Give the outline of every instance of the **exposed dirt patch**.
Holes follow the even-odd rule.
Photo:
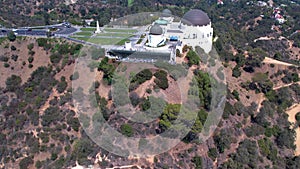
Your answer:
[[[266,57],[263,62],[265,63],[274,64],[278,64],[288,66],[295,66],[295,65],[288,63],[280,61],[267,57]]]
[[[4,63],[0,61],[0,74],[2,79],[0,82],[0,87],[6,87],[5,82],[7,78],[13,75],[15,75],[20,76],[22,80],[22,84],[24,84],[30,77],[32,72],[41,66],[46,66],[51,63],[50,62],[49,55],[43,48],[38,47],[36,42],[34,38],[26,38],[26,40],[22,40],[22,42],[21,43],[18,39],[14,42],[9,42],[9,48],[4,48],[3,50],[0,50],[0,56],[5,56],[9,58],[8,62],[7,63],[11,66],[7,68],[4,67]],[[34,43],[34,47],[32,50],[36,53],[32,56],[34,57],[34,61],[32,63],[33,67],[31,68],[28,67],[29,64],[28,59],[29,56],[27,46],[27,45],[31,43]],[[13,54],[18,56],[18,57],[17,61],[12,60],[11,57]],[[18,49],[14,51],[13,52],[10,48],[12,45],[16,47]],[[24,62],[27,64],[23,65],[23,63]],[[1,44],[5,46],[5,43]]]
[[[225,72],[227,75],[227,79],[226,79],[228,86],[229,90],[232,92],[233,90],[237,90],[239,93],[239,97],[241,102],[246,106],[250,106],[252,102],[256,103],[258,106],[262,102],[264,97],[262,93],[255,93],[255,91],[251,90],[247,90],[241,87],[240,84],[244,82],[251,81],[252,78],[254,74],[249,73],[242,71],[241,77],[244,77],[242,78],[236,78],[231,76],[232,74],[232,68],[237,64],[233,62],[230,62],[229,67],[225,68]]]
[[[75,64],[69,64],[71,65],[66,65],[60,72],[55,75],[55,79],[59,81],[60,81],[61,77],[64,76],[66,80],[66,81],[68,84],[68,88],[71,87],[72,87],[72,80],[71,82],[70,77],[74,72]]]
[[[298,112],[300,112],[300,104],[295,104],[297,105],[294,105],[285,112],[290,116],[288,118],[289,122],[293,123],[294,124],[296,123],[296,119],[295,117]],[[298,127],[294,130],[296,131],[296,136],[295,143],[296,147],[295,154],[296,156],[300,155],[300,127]]]

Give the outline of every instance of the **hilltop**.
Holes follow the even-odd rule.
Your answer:
[[[217,59],[200,52],[200,60],[189,49],[178,55],[179,67],[184,67],[186,71],[178,71],[172,74],[163,69],[165,65],[157,65],[153,68],[146,68],[138,71],[129,63],[122,63],[105,58],[102,50],[90,48],[63,39],[49,38],[19,37],[13,42],[4,37],[0,41],[0,70],[2,79],[0,83],[0,139],[0,168],[66,168],[78,165],[86,167],[90,165],[101,168],[125,167],[142,168],[299,168],[300,164],[298,139],[299,133],[300,116],[298,109],[300,103],[299,64],[299,34],[295,33],[299,29],[299,13],[291,11],[299,8],[299,4],[292,4],[288,1],[273,1],[274,8],[284,3],[289,6],[281,6],[288,21],[279,25],[273,17],[273,7],[253,4],[247,5],[245,1],[241,0],[233,3],[224,2],[224,5],[210,4],[206,2],[186,3],[174,1],[144,2],[135,0],[134,3],[142,4],[140,10],[133,6],[128,8],[118,4],[108,3],[104,4],[87,1],[78,1],[68,6],[59,1],[42,1],[26,14],[22,12],[34,1],[14,2],[1,1],[1,5],[8,8],[1,8],[1,21],[8,25],[46,24],[45,19],[35,19],[50,16],[49,23],[59,18],[71,21],[81,22],[82,17],[90,18],[82,13],[103,19],[102,23],[109,22],[109,16],[120,16],[127,13],[160,9],[170,7],[173,12],[179,15],[189,7],[204,9],[212,19],[216,40],[214,45],[223,67],[214,69],[214,78],[209,78],[207,67],[220,66]],[[196,121],[188,135],[176,146],[165,153],[147,158],[124,158],[102,149],[92,141],[83,127],[100,114],[114,129],[129,137],[136,136],[149,137],[159,134],[168,129],[177,117],[184,100],[193,97],[201,98]],[[130,103],[134,104],[134,109],[146,113],[153,102],[158,106],[165,105],[159,116],[146,127],[142,125],[120,117],[120,110],[112,96],[113,92],[121,94],[124,87],[128,87]],[[211,97],[210,91],[217,85],[221,85],[225,78],[227,92],[224,111],[215,131],[204,143],[198,142],[197,135],[201,130],[210,111]],[[82,115],[73,100],[72,84],[81,80],[89,81],[89,72],[95,73],[95,81],[91,85],[75,92],[85,97],[85,93],[93,93],[95,97],[86,99],[97,101],[88,106],[100,107],[100,112],[91,118]],[[132,72],[123,76],[131,78],[125,86],[117,86],[121,90],[111,91],[114,71]],[[94,56],[89,67],[78,67],[78,58],[86,56],[85,49],[89,49]],[[186,96],[179,93],[177,83],[181,84],[188,94]],[[14,5],[18,15],[14,18],[10,17]],[[117,100],[120,105],[126,107],[124,100]],[[157,4],[152,8],[146,8],[150,4]],[[94,15],[93,10],[100,15]],[[196,80],[190,80],[193,75]],[[194,88],[188,88],[192,83]],[[87,123],[81,125],[85,119]],[[25,19],[29,15],[31,19]],[[119,13],[110,12],[115,10]]]

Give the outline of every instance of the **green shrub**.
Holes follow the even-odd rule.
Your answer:
[[[11,67],[10,66],[8,63],[4,63],[4,67],[7,68]]]
[[[31,55],[29,58],[28,56],[28,62],[31,63],[35,60],[34,59]]]
[[[31,50],[27,53],[32,56],[35,54],[35,53],[36,52]]]
[[[73,72],[75,73],[71,75],[69,79],[71,80],[75,80],[79,79],[79,74],[76,70],[76,72]]]
[[[156,78],[154,82],[155,82],[158,87],[164,90],[168,88],[169,87],[168,82],[167,76],[167,72],[163,71],[164,70],[159,70],[159,71],[154,74],[154,75]]]
[[[13,44],[11,47],[12,52],[13,51],[17,50],[17,49]]]
[[[122,126],[121,124],[120,130],[121,128],[121,133],[126,136],[128,137],[132,137],[133,135],[133,129],[131,125],[129,124],[123,124]]]
[[[28,165],[32,165],[34,162],[32,158],[30,157],[26,157],[22,159],[19,164],[20,169],[26,169],[30,166]]]
[[[191,68],[192,65],[199,65],[200,61],[200,58],[196,52],[192,50],[190,50],[187,54],[187,56],[186,56],[188,60],[188,64]]]
[[[34,48],[34,44],[33,43],[29,43],[31,44],[27,45],[28,50],[32,50]]]
[[[200,156],[197,156],[193,157],[192,161],[195,165],[195,169],[202,169],[202,158]]]
[[[18,55],[13,54],[11,57],[11,59],[15,61],[15,63],[18,59]]]
[[[208,152],[208,156],[214,161],[218,155],[217,149],[215,148],[210,148]]]
[[[21,78],[19,76],[13,75],[12,76],[7,78],[6,83],[6,89],[10,91],[14,91],[19,88],[22,82]]]
[[[8,39],[11,41],[15,41],[16,40],[16,36],[13,31],[10,31],[7,35]]]
[[[59,93],[63,93],[66,89],[68,84],[67,83],[66,81],[63,81],[59,82],[57,86],[57,90]]]
[[[59,53],[55,53],[51,55],[50,58],[51,63],[57,64],[61,61],[62,57]]]
[[[9,58],[10,57],[4,56],[0,56],[0,61],[4,62],[8,62]]]
[[[235,98],[235,99],[239,101],[240,100],[238,91],[234,90],[233,91],[232,93]]]
[[[298,112],[295,116],[296,119],[298,124],[300,124],[300,112]]]
[[[232,76],[236,78],[240,77],[241,76],[241,72],[239,67],[235,66],[233,70],[232,71]]]
[[[47,39],[44,38],[40,38],[36,40],[38,44],[39,47],[45,47],[48,42]]]

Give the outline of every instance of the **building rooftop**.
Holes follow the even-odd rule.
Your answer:
[[[154,22],[160,25],[167,25],[169,22],[163,19],[159,19]]]
[[[162,16],[165,17],[169,17],[173,14],[172,13],[169,9],[164,9],[162,12]]]
[[[189,11],[183,16],[182,21],[183,24],[191,26],[191,25],[194,26],[201,26],[208,25],[210,22],[210,20],[207,14],[201,10],[197,9],[193,9]]]
[[[162,35],[163,33],[163,29],[158,25],[160,24],[154,24],[150,29],[149,33],[153,35]]]
[[[173,30],[169,29],[171,30],[167,30],[167,32],[172,33],[184,33],[180,30]]]

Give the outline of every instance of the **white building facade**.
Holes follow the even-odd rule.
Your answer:
[[[191,46],[195,49],[196,45],[200,47],[207,53],[211,52],[212,47],[213,37],[213,29],[209,18],[206,13],[201,10],[196,9],[192,9],[186,13],[183,17],[180,22],[173,22],[173,20],[169,13],[165,16],[161,17],[151,28],[149,32],[148,39],[148,46],[154,47],[158,47],[162,45],[167,41],[179,41],[181,42],[179,47],[181,48],[185,45]],[[164,23],[167,22],[167,24]]]

